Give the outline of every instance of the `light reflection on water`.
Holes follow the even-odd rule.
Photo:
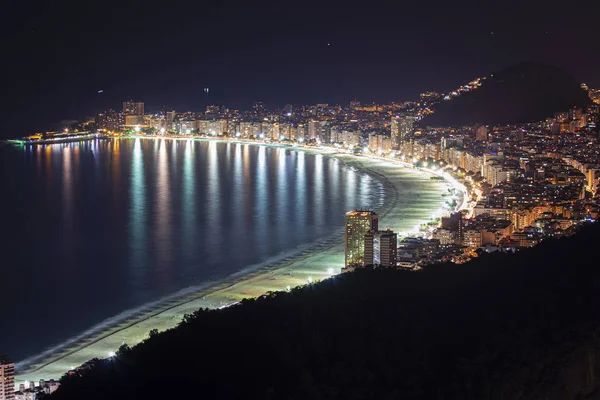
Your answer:
[[[3,198],[2,208],[22,211],[7,216],[2,227],[19,257],[10,260],[10,268],[0,266],[0,271],[9,283],[6,295],[13,300],[14,307],[6,316],[15,330],[29,333],[21,335],[0,332],[0,343],[9,348],[14,358],[21,359],[83,331],[98,322],[128,309],[211,279],[219,279],[288,250],[316,241],[342,229],[344,211],[375,204],[379,191],[374,180],[324,156],[270,147],[211,142],[133,139],[113,140],[64,145],[38,146],[15,153],[11,174],[0,175],[5,186],[18,188],[17,196]],[[35,313],[35,326],[45,326],[43,336],[30,322]],[[69,310],[61,313],[39,313],[40,310]],[[22,281],[32,290],[22,291]]]

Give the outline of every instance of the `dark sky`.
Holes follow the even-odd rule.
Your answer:
[[[3,10],[0,20],[2,59],[2,102],[1,135],[47,129],[58,121],[94,114],[109,107],[119,108],[121,100],[130,98],[143,101],[152,109],[164,104],[179,110],[202,110],[207,103],[223,104],[233,108],[247,108],[256,100],[273,107],[321,102],[345,104],[353,98],[366,102],[406,101],[426,90],[448,90],[473,78],[521,61],[536,61],[554,64],[567,70],[578,80],[600,87],[600,6],[589,3],[535,2],[543,5],[529,5],[525,2],[409,2],[380,3],[281,1],[276,3],[204,1],[125,2],[20,2]],[[211,88],[208,99],[203,93],[203,87]]]

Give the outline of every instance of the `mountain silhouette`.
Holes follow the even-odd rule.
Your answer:
[[[531,62],[527,62],[511,66],[492,74],[482,81],[481,87],[449,100],[442,101],[434,107],[435,113],[422,120],[425,126],[461,126],[479,123],[489,125],[499,125],[539,121],[553,116],[555,112],[566,111],[573,107],[581,107],[592,103],[587,94],[573,78],[565,71],[554,66]]]

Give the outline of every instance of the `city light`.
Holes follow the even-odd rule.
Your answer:
[[[313,279],[310,275],[307,280],[308,283],[311,284],[313,283]]]
[[[334,275],[334,269],[330,267],[327,271],[328,275]]]
[[[165,132],[165,128],[161,128],[160,131],[161,134],[164,134]]]
[[[108,357],[111,358],[115,356],[116,355],[115,352],[111,351],[108,352]]]
[[[139,126],[135,126],[134,130],[136,131],[134,132],[140,132],[140,127]]]

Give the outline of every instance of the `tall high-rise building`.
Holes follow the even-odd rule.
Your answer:
[[[312,120],[308,122],[308,140],[315,140],[319,138],[319,121],[313,120]]]
[[[123,102],[123,114],[126,115],[143,115],[144,113],[144,103],[142,102],[127,101]]]
[[[460,243],[464,238],[464,220],[462,212],[454,212],[447,216],[441,218],[441,227],[455,233],[457,239]]]
[[[476,140],[479,141],[488,141],[488,132],[487,127],[482,125],[478,125],[476,128]]]
[[[389,229],[384,231],[376,231],[372,230],[366,233],[365,238],[364,261],[364,265],[379,265],[383,267],[390,267],[395,268],[397,265],[397,234]]]
[[[401,143],[406,142],[410,139],[410,136],[413,131],[414,127],[414,117],[409,115],[402,116],[392,116],[391,125],[391,131],[392,145],[393,149],[397,150],[401,148]]]
[[[166,114],[166,118],[167,130],[171,130],[174,129],[174,125],[176,114],[176,112],[174,111],[167,111]]]
[[[345,267],[356,265],[364,265],[365,239],[366,233],[372,230],[378,231],[378,215],[372,211],[354,210],[346,213],[345,218]]]
[[[9,359],[8,356],[0,356],[0,400],[10,400],[14,399],[14,394],[15,390],[14,383],[14,362]]]

